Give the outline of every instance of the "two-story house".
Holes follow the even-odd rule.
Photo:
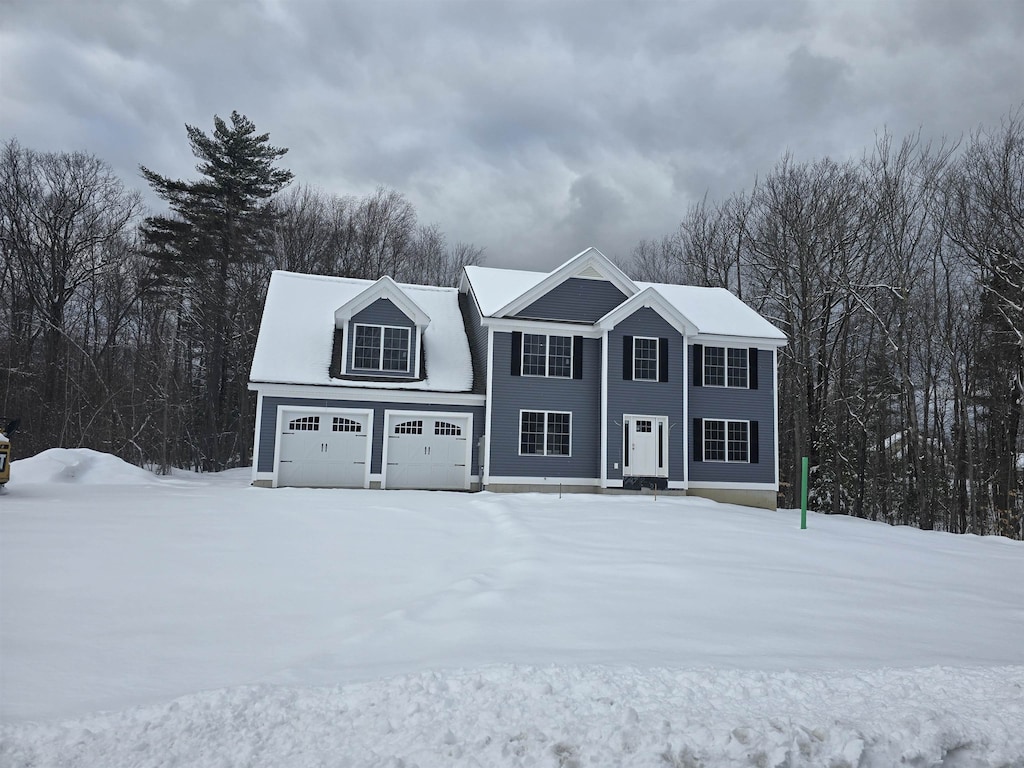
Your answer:
[[[255,484],[342,487],[628,492],[648,487],[773,508],[778,488],[776,351],[785,343],[784,334],[726,290],[634,282],[593,247],[549,273],[467,266],[458,290],[397,284],[385,277],[376,282],[275,272],[271,280],[249,385],[259,393],[253,477]]]

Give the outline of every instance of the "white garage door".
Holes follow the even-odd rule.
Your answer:
[[[280,455],[277,486],[324,487],[367,487],[367,447],[369,443],[370,420],[368,413],[327,411],[313,413],[306,411],[284,411],[282,418],[282,428],[279,445]]]
[[[385,488],[449,490],[469,490],[470,438],[470,416],[462,414],[445,414],[417,413],[413,414],[390,414],[387,420],[387,446]]]

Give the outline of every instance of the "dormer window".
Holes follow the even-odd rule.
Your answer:
[[[409,372],[411,329],[406,327],[359,324],[354,326],[354,349],[353,368],[361,370],[389,371],[405,373]]]

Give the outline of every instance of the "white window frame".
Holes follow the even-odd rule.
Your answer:
[[[638,381],[658,382],[660,369],[660,339],[657,337],[637,336],[633,336],[633,369],[632,373],[633,380]],[[654,368],[652,377],[639,377],[637,374],[637,340],[653,341],[654,345]]]
[[[728,419],[702,419],[701,425],[702,429],[701,442],[702,450],[701,455],[703,461],[711,463],[720,463],[749,464],[751,451],[750,430],[750,420]],[[707,447],[707,429],[710,422],[723,424],[724,442],[724,459],[709,459]],[[741,459],[732,458],[730,450],[729,428],[730,424],[744,424],[746,431],[746,459]]]
[[[741,389],[749,389],[750,378],[749,361],[749,349],[745,347],[735,347],[716,345],[705,345],[703,349],[702,372],[703,386],[710,387]],[[710,349],[721,349],[723,353],[723,384],[710,383],[708,379],[708,354]],[[742,351],[744,362],[743,368],[745,375],[743,384],[730,384],[729,351]]]
[[[412,361],[411,346],[413,335],[413,329],[405,326],[384,325],[368,323],[353,323],[352,354],[352,370],[392,373],[409,373]],[[387,329],[404,331],[406,335],[406,367],[402,369],[385,369],[383,365],[385,345],[385,333]],[[356,364],[358,349],[357,339],[360,328],[380,328],[380,339],[377,356],[377,367],[373,368],[361,367]]]
[[[523,332],[523,337],[521,347],[520,372],[522,376],[537,377],[545,377],[565,379],[571,379],[574,375],[575,340],[572,335],[535,333]],[[567,375],[550,374],[551,350],[551,345],[550,341],[552,337],[569,339],[569,371]],[[544,373],[526,373],[526,336],[544,337]]]
[[[572,411],[537,410],[531,409],[520,409],[518,420],[518,455],[528,457],[534,456],[545,457],[557,457],[568,458],[572,456]],[[523,417],[525,413],[544,414],[543,453],[526,453],[522,452]],[[550,435],[550,415],[563,415],[568,416],[568,453],[550,453],[548,449],[548,443]]]

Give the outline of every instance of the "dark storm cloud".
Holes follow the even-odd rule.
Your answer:
[[[793,0],[730,2],[330,2],[326,0],[136,0],[25,0],[6,4],[0,17],[0,135],[39,149],[86,149],[108,160],[130,184],[141,187],[138,163],[184,178],[195,174],[183,124],[211,127],[213,114],[246,113],[279,145],[291,148],[284,161],[302,181],[339,194],[365,194],[381,183],[407,194],[424,222],[437,222],[449,236],[485,246],[490,264],[547,268],[590,245],[623,259],[640,237],[659,237],[675,227],[686,207],[706,193],[717,198],[746,187],[790,149],[801,159],[858,157],[879,129],[956,136],[997,119],[1022,101],[1024,4],[1007,0],[920,0],[916,2]]]

